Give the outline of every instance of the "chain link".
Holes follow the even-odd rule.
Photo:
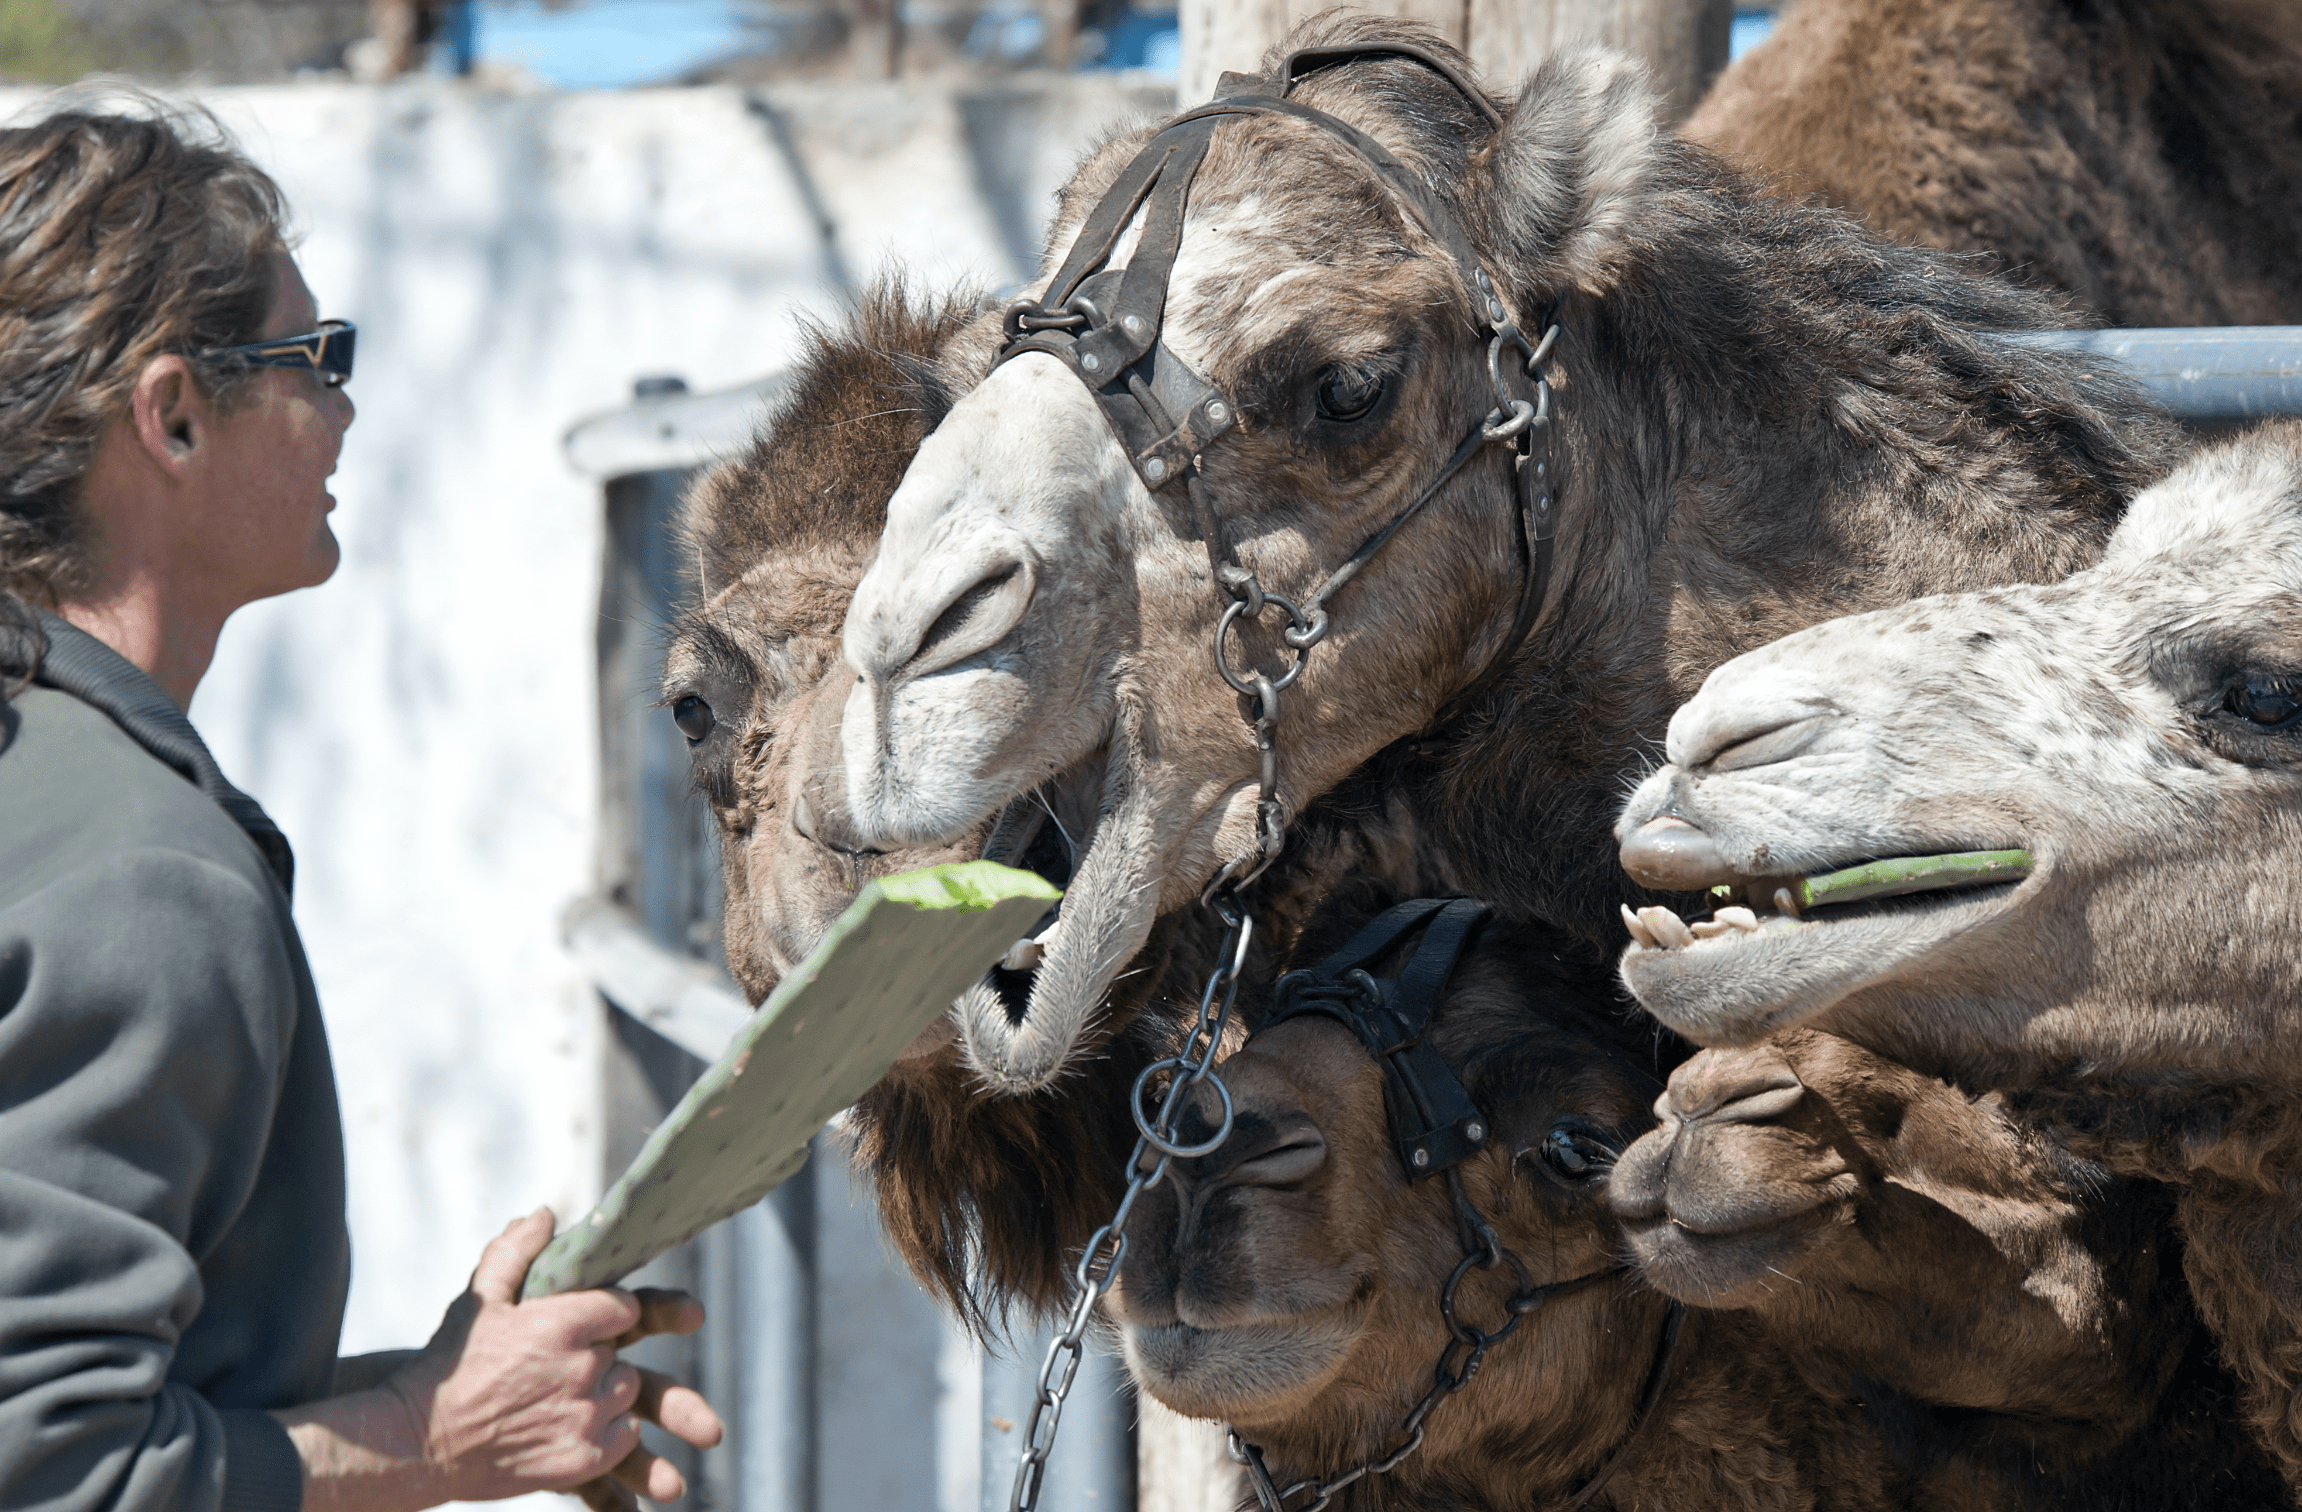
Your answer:
[[[1227,891],[1209,904],[1226,925],[1221,955],[1202,992],[1198,1014],[1178,1053],[1149,1065],[1134,1082],[1130,1108],[1140,1135],[1127,1162],[1128,1183],[1112,1218],[1090,1238],[1073,1273],[1079,1291],[1063,1331],[1052,1344],[1042,1367],[1009,1503],[1010,1512],[1032,1512],[1037,1506],[1047,1460],[1055,1441],[1061,1413],[1084,1355],[1084,1337],[1095,1309],[1112,1284],[1126,1252],[1125,1223],[1140,1193],[1164,1177],[1173,1159],[1209,1154],[1228,1138],[1233,1126],[1233,1100],[1212,1066],[1231,1016],[1254,925],[1235,894]],[[1176,1128],[1192,1088],[1204,1080],[1217,1092],[1222,1110],[1221,1122],[1209,1138],[1189,1145],[1176,1139]],[[1143,1097],[1154,1077],[1164,1071],[1174,1072],[1155,1113],[1146,1120]]]

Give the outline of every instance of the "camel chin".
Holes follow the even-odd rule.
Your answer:
[[[1180,1320],[1161,1326],[1121,1325],[1122,1354],[1137,1384],[1170,1408],[1186,1416],[1223,1420],[1250,1430],[1315,1398],[1343,1369],[1365,1326],[1368,1309],[1360,1305],[1313,1316],[1201,1328]]]

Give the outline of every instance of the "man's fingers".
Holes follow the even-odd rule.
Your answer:
[[[683,1441],[701,1450],[717,1446],[723,1435],[723,1426],[706,1400],[697,1391],[661,1373],[643,1367],[639,1369],[640,1389],[632,1410],[643,1419],[653,1422]]]
[[[574,1492],[592,1512],[638,1512],[637,1499],[629,1488],[615,1480],[611,1474],[597,1477],[574,1488]]]
[[[553,1235],[554,1219],[549,1208],[542,1208],[514,1222],[486,1246],[471,1277],[470,1290],[484,1302],[516,1302],[530,1265],[549,1243]]]
[[[561,1347],[612,1346],[639,1315],[639,1303],[628,1291],[604,1286],[534,1299],[520,1305],[520,1324],[540,1330],[546,1339]]]
[[[633,1411],[643,1388],[643,1377],[640,1368],[627,1362],[617,1361],[606,1369],[601,1376],[596,1392],[606,1413],[615,1414]]]
[[[683,1291],[641,1287],[635,1294],[639,1307],[638,1319],[612,1342],[619,1350],[648,1337],[665,1333],[683,1335],[695,1332],[705,1321],[704,1308],[691,1295]]]
[[[625,1457],[610,1473],[614,1480],[653,1501],[666,1502],[678,1499],[687,1491],[684,1478],[676,1467],[667,1460],[642,1447]]]

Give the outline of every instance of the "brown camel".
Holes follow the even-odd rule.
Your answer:
[[[1889,1507],[1887,1457],[1854,1405],[1810,1391],[1749,1322],[1729,1313],[1688,1314],[1657,1409],[1640,1425],[1642,1400],[1665,1352],[1670,1302],[1624,1274],[1602,1179],[1611,1155],[1646,1126],[1657,1086],[1652,1039],[1577,971],[1560,972],[1542,931],[1493,931],[1464,964],[1428,1032],[1494,1125],[1485,1150],[1462,1168],[1466,1195],[1538,1287],[1563,1283],[1486,1354],[1471,1384],[1430,1411],[1418,1450],[1339,1493],[1339,1510],[1559,1508],[1613,1462],[1599,1506],[1761,1509]],[[1137,1203],[1119,1283],[1107,1299],[1137,1386],[1184,1415],[1225,1420],[1260,1452],[1275,1486],[1328,1481],[1398,1448],[1449,1337],[1437,1300],[1466,1251],[1444,1180],[1409,1182],[1386,1121],[1383,1077],[1357,1038],[1333,1022],[1303,1017],[1259,1031],[1222,1069],[1238,1113],[1231,1137],[1211,1155],[1181,1162]],[[1471,1270],[1457,1297],[1458,1316],[1483,1331],[1499,1327],[1518,1283],[1503,1266]],[[1375,910],[1342,906],[1305,932],[1304,950],[1324,954]],[[1208,1136],[1213,1098],[1203,1095],[1181,1131],[1190,1140]]]
[[[1628,893],[1604,837],[1624,783],[1674,707],[1718,661],[1816,619],[1929,591],[2058,578],[2094,559],[2127,497],[2171,464],[2177,433],[2123,378],[2091,359],[2004,344],[1990,333],[2059,323],[2044,298],[1966,274],[1953,258],[1885,243],[1835,213],[1773,200],[1701,147],[1655,134],[1653,96],[1628,60],[1592,51],[1549,59],[1497,127],[1429,66],[1367,54],[1312,70],[1292,94],[1377,136],[1462,227],[1518,322],[1535,328],[1556,299],[1556,553],[1544,615],[1521,645],[1504,645],[1529,579],[1507,446],[1478,451],[1332,600],[1332,624],[1285,695],[1277,730],[1278,805],[1295,816],[1328,795],[1348,817],[1396,796],[1466,891],[1601,940]],[[907,471],[845,626],[845,654],[861,675],[841,715],[847,825],[872,846],[944,843],[1031,794],[1094,816],[1028,1009],[1052,1042],[1073,1043],[1153,925],[1258,851],[1258,751],[1237,695],[1214,676],[1208,651],[1229,598],[1209,569],[1237,565],[1296,603],[1408,506],[1495,397],[1459,259],[1331,133],[1269,113],[1220,120],[1194,180],[1161,316],[1160,348],[1236,405],[1236,421],[1185,468],[1200,492],[1151,487],[1084,384],[1048,352],[1024,350],[957,401]],[[1443,43],[1411,24],[1340,13],[1308,23],[1287,45],[1416,46],[1461,65]],[[1093,156],[1068,190],[1054,243],[1060,250],[1142,138],[1128,137]],[[1271,614],[1229,637],[1230,656],[1277,677],[1292,663]]]
[[[1617,1507],[1891,1505],[1969,1509],[2274,1507],[2284,1492],[2261,1452],[2217,1410],[2235,1394],[2158,1248],[2171,1204],[2147,1183],[2115,1183],[1948,1088],[1819,1035],[1788,1042],[1768,1065],[1700,1057],[1673,1073],[1662,1129],[1647,1133],[1658,1043],[1560,955],[1555,932],[1499,921],[1470,949],[1424,1033],[1494,1128],[1462,1168],[1466,1194],[1541,1286],[1567,1281],[1486,1357],[1473,1384],[1432,1411],[1420,1452],[1354,1487],[1345,1507],[1559,1507],[1628,1442],[1605,1493]],[[1466,1251],[1445,1181],[1411,1179],[1392,1125],[1399,1102],[1358,1035],[1313,1016],[1262,1028],[1222,1068],[1236,1111],[1230,1139],[1140,1199],[1112,1311],[1138,1384],[1181,1413],[1225,1419],[1266,1453],[1275,1481],[1330,1479],[1395,1447],[1448,1336],[1435,1299]],[[1392,898],[1379,881],[1343,882],[1302,935],[1297,962],[1325,955]],[[1633,1431],[1670,1295],[1696,1305],[1659,1411]],[[1502,1268],[1465,1282],[1465,1320],[1491,1328],[1514,1286]],[[1706,1231],[1679,1235],[1630,1187],[1669,1187],[1672,1213]],[[1713,1092],[1745,1105],[1734,1115],[1676,1110]],[[1220,1113],[1204,1093],[1183,1137],[1201,1138]]]
[[[2302,323],[2302,19],[2288,0],[1800,0],[1769,39],[1724,72],[1682,131],[1774,181],[1778,191],[1834,206],[1895,240],[1981,255],[1980,266],[2041,290],[2066,295],[2110,324],[2176,326]]]
[[[1609,1177],[1608,1196],[1644,1281],[1687,1304],[1734,1310],[1758,1324],[1812,1387],[1855,1397],[1952,1505],[1973,1505],[2012,1485],[2035,1507],[2233,1508],[2287,1505],[2279,1475],[2239,1422],[2236,1382],[2217,1363],[2182,1276],[2171,1189],[2076,1159],[1992,1096],[1975,1097],[1829,1034],[1794,1029],[1744,1048],[1704,1050],[1677,1067],[1656,1110],[1660,1124],[1625,1149]]]
[[[2022,1088],[2066,1141],[2121,1170],[2179,1183],[2186,1272],[2200,1307],[2247,1386],[2247,1418],[2302,1487],[2302,1098],[2295,1054],[2302,900],[2281,865],[2302,856],[2302,426],[2285,422],[2200,453],[2136,500],[2100,564],[2058,585],[1936,597],[1807,629],[1721,667],[1670,723],[1666,765],[1640,785],[1622,816],[1623,863],[1663,886],[1728,886],[1743,897],[1694,930],[1657,910],[1640,913],[1623,980],[1656,1017],[1705,1043],[1741,1043],[1803,1021],[1966,1084]]]

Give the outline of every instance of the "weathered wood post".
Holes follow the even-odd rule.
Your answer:
[[[1564,46],[1599,42],[1644,58],[1668,101],[1667,115],[1674,123],[1687,115],[1725,61],[1734,0],[1379,0],[1362,8],[1424,22],[1467,52],[1490,85],[1508,94],[1549,52]],[[1318,0],[1183,0],[1179,13],[1182,53],[1177,100],[1187,106],[1209,98],[1223,70],[1254,71],[1263,52],[1298,21],[1327,7]]]

